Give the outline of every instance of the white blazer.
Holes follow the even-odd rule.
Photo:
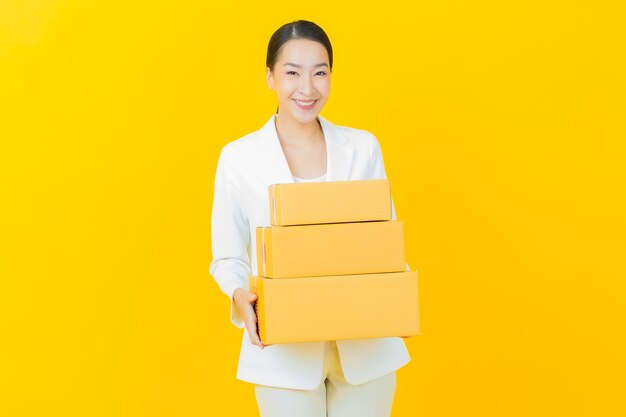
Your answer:
[[[235,326],[244,329],[236,379],[256,384],[295,389],[312,390],[322,382],[324,342],[277,344],[262,349],[250,343],[247,331],[235,308],[232,296],[237,287],[249,289],[248,276],[258,274],[255,235],[257,226],[270,226],[268,187],[272,183],[294,183],[292,175],[278,138],[273,115],[262,128],[225,145],[221,152],[216,171],[212,217],[212,260],[209,270],[221,290],[231,299],[230,318]],[[368,131],[334,125],[320,115],[319,120],[326,140],[327,160],[327,181],[374,179],[386,178],[382,154],[377,138]],[[336,341],[344,376],[349,384],[359,384],[385,375],[407,364],[410,357],[403,339],[399,337]],[[395,210],[392,201],[392,216],[395,220]]]

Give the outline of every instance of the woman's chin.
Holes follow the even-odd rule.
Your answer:
[[[319,111],[310,111],[305,113],[299,112],[295,112],[295,114],[292,114],[293,119],[297,121],[302,124],[308,124],[316,121],[317,118],[319,114]]]

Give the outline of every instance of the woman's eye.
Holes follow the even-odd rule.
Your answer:
[[[288,71],[287,74],[290,75],[297,75],[297,72],[293,71]]]
[[[326,72],[322,71],[320,71],[315,74],[317,75],[322,75],[322,76],[326,75]]]

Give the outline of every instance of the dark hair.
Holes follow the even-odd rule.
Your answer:
[[[333,55],[331,43],[327,35],[321,27],[312,22],[304,20],[298,20],[283,25],[277,30],[274,33],[270,39],[267,51],[266,65],[272,71],[278,57],[282,46],[288,41],[292,39],[307,39],[319,42],[324,46],[327,51],[329,58],[329,67],[332,72],[333,60]]]

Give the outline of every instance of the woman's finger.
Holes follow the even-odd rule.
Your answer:
[[[255,326],[248,323],[246,327],[247,327],[250,342],[254,345],[258,346],[261,348],[265,347],[262,344],[255,331]]]
[[[266,346],[261,342],[261,341],[258,335],[257,328],[257,318],[251,305],[246,305],[247,314],[246,327],[247,327],[250,340],[251,343],[258,346],[262,349]]]

